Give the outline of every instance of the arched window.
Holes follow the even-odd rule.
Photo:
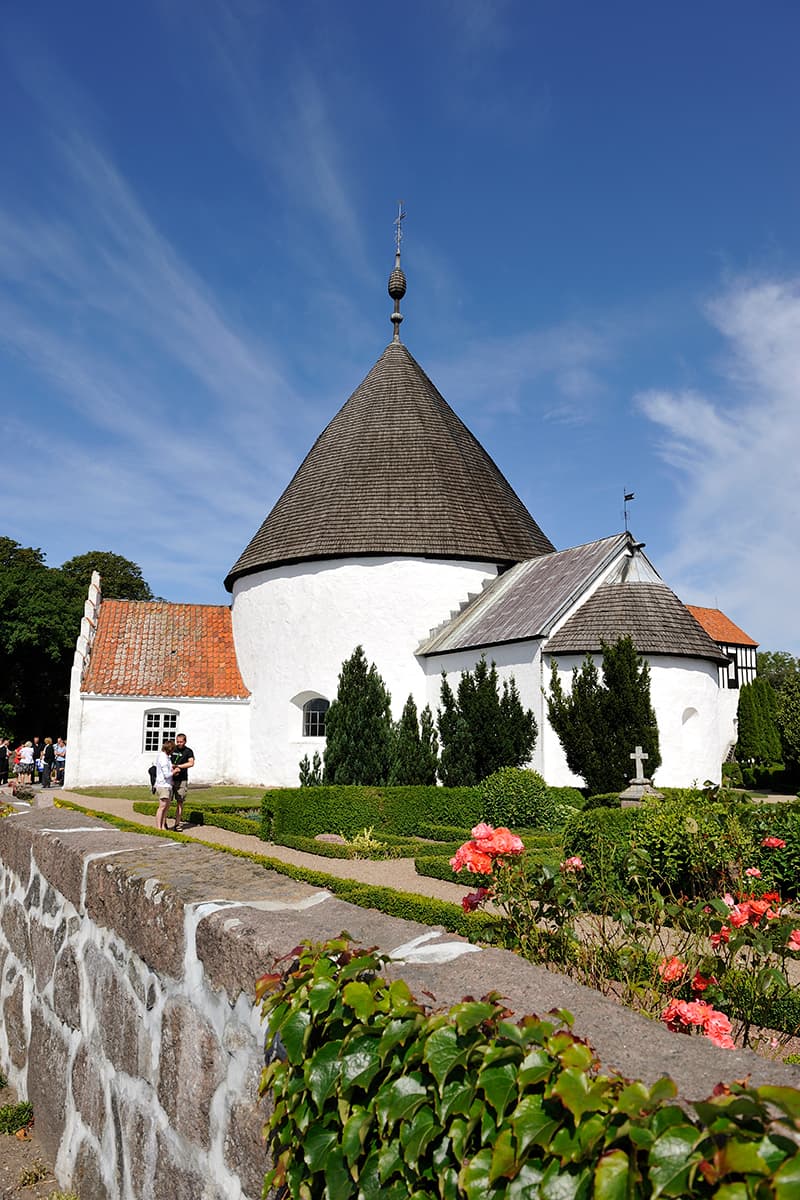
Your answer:
[[[162,743],[165,739],[174,738],[177,730],[179,714],[178,710],[159,710],[147,710],[144,715],[143,742],[143,748],[145,752],[156,752],[160,750]]]
[[[303,706],[303,737],[326,737],[326,715],[330,705],[327,700],[319,698],[308,700]]]

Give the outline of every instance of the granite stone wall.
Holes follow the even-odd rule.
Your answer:
[[[519,1014],[567,1007],[575,1016],[575,1030],[592,1042],[606,1068],[650,1080],[669,1072],[690,1099],[708,1095],[717,1081],[750,1075],[753,1081],[800,1085],[800,1071],[744,1053],[720,1051],[704,1041],[675,1035],[566,980],[501,951],[479,949],[451,935],[341,902],[326,892],[205,847],[117,831],[103,822],[64,810],[46,809],[0,820],[0,1067],[35,1110],[36,1127],[63,1187],[74,1187],[84,1200],[249,1200],[260,1197],[266,1158],[260,1132],[267,1112],[256,1098],[264,1044],[252,987],[257,976],[306,937],[319,941],[347,930],[359,943],[381,946],[416,993],[431,992],[444,1004],[499,989]]]

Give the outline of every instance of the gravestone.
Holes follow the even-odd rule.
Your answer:
[[[651,779],[644,774],[644,764],[649,756],[639,744],[629,756],[634,761],[636,769],[634,777],[630,780],[629,785],[620,795],[622,807],[639,806],[645,798],[654,798],[663,799],[663,794],[659,792],[653,787]]]

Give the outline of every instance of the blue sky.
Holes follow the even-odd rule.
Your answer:
[[[800,408],[800,172],[798,156],[800,9],[793,0],[688,3],[408,0],[404,3],[142,0],[136,5],[43,0],[4,6],[0,22],[0,103],[5,166],[0,194],[0,374],[6,466],[0,477],[1,533],[43,548],[51,566],[88,549],[110,549],[138,562],[155,592],[173,601],[228,602],[221,582],[323,427],[372,366],[391,336],[386,281],[393,262],[393,221],[399,196],[405,201],[403,341],[495,460],[559,549],[620,530],[623,489],[635,491],[630,526],[684,601],[721,607],[766,648],[800,649],[797,624]]]

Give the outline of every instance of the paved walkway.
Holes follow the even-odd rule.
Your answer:
[[[465,887],[417,874],[412,858],[378,860],[351,860],[325,857],[266,842],[257,837],[232,832],[212,825],[194,826],[187,825],[181,834],[194,840],[267,856],[288,864],[375,886],[386,886],[405,892],[460,904],[465,892]],[[156,827],[155,817],[135,812],[131,801],[78,794],[62,789],[43,790],[37,786],[34,790],[36,807],[51,805],[56,798],[62,798],[98,813],[118,817],[152,828]],[[11,800],[10,791],[0,787],[0,800]]]

